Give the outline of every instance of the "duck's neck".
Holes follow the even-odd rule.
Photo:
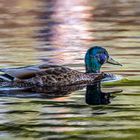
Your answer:
[[[92,65],[92,67],[86,64],[86,73],[100,73],[100,67],[93,67]]]
[[[86,73],[99,73],[100,71],[101,66],[98,62],[98,61],[92,58],[85,58],[85,61]]]

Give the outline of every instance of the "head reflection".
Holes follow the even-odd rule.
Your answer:
[[[101,83],[99,82],[100,83],[96,83],[93,85],[87,85],[86,89],[85,100],[87,104],[92,105],[105,105],[110,103],[111,102],[110,100],[113,96],[110,95],[113,93],[117,93],[122,92],[122,90],[110,92],[102,92],[101,87]]]
[[[106,94],[101,91],[101,88],[100,83],[96,83],[95,85],[89,85],[86,87],[86,91],[85,100],[87,104],[92,105],[108,104],[110,103],[110,94]]]

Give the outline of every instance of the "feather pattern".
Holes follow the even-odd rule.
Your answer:
[[[6,85],[10,85],[10,84],[14,86],[14,85],[17,86],[19,85],[21,87],[34,85],[43,86],[61,86],[77,84],[83,84],[92,83],[101,80],[104,76],[105,75],[101,73],[99,74],[87,73],[79,72],[63,66],[52,65],[48,65],[44,64],[42,65],[37,65],[25,67],[15,68],[10,68],[0,69],[0,71],[4,73],[0,77],[0,79],[2,79]],[[9,82],[10,81],[12,82]]]

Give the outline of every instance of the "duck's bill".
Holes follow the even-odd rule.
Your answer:
[[[122,64],[121,64],[112,58],[110,56],[107,61],[107,63],[115,65],[119,65],[122,66]]]

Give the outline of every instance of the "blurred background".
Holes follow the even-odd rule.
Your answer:
[[[0,0],[0,68],[7,67],[25,66],[26,65],[46,63],[51,64],[65,65],[80,71],[85,71],[84,64],[84,56],[87,49],[92,46],[97,45],[105,47],[112,56],[121,63],[123,64],[123,67],[112,66],[107,64],[103,67],[102,71],[110,72],[121,75],[125,78],[116,84],[112,82],[108,89],[119,89],[123,90],[123,93],[114,98],[110,105],[106,106],[89,106],[84,102],[85,89],[73,93],[66,97],[49,100],[37,98],[22,98],[3,96],[0,100],[0,139],[26,139],[41,139],[45,138],[50,139],[92,139],[94,138],[111,140],[115,139],[139,139],[140,125],[140,116],[139,112],[140,108],[140,52],[140,0],[50,0]]]
[[[140,64],[139,58],[140,50],[139,44],[140,28],[139,23],[140,25],[140,12],[139,8],[140,4],[139,0],[85,0],[87,1],[79,0],[76,1],[72,0],[65,0],[67,1],[55,0],[50,1],[44,0],[9,0],[11,1],[0,0],[0,63],[1,63],[0,67],[10,67],[17,66],[40,63],[51,63],[63,65],[67,65],[71,67],[75,66],[80,70],[84,70],[84,60],[85,51],[90,47],[96,45],[104,46],[109,52],[113,56],[125,66],[121,68],[119,67],[114,69],[118,69],[122,71],[127,74],[139,74]],[[113,70],[114,67],[107,65],[105,70]]]

